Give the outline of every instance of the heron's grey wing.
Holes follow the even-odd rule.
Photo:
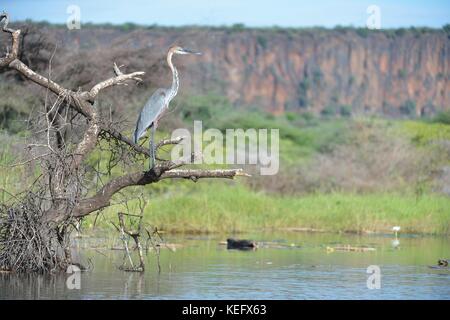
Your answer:
[[[167,91],[166,89],[160,89],[162,88],[156,90],[153,94],[148,100],[142,109],[139,116],[134,134],[134,142],[137,143],[139,139],[145,135],[145,131],[151,126],[164,109],[165,105],[166,105]]]

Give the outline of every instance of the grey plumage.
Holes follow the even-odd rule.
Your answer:
[[[155,121],[159,120],[159,119],[167,108],[167,100],[168,95],[167,90],[161,88],[156,90],[152,96],[148,100],[142,109],[139,116],[136,126],[134,134],[134,142],[137,143],[139,139],[145,135],[147,129],[153,125]]]
[[[170,102],[177,94],[179,86],[178,70],[172,65],[172,58],[173,54],[195,54],[199,55],[200,53],[191,51],[178,46],[174,46],[169,49],[167,56],[167,62],[172,72],[173,79],[172,81],[172,85],[169,89],[161,88],[157,89],[148,100],[142,109],[138,118],[133,136],[134,143],[138,143],[139,139],[146,135],[145,134],[147,129],[151,128],[150,150],[152,162],[150,168],[155,164],[155,160],[154,135],[159,120],[167,109]]]

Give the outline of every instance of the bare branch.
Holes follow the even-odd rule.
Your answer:
[[[116,76],[101,82],[96,85],[88,92],[81,93],[80,96],[85,99],[91,99],[89,100],[95,99],[99,92],[107,88],[115,85],[126,84],[126,81],[133,80],[137,82],[137,83],[142,82],[141,76],[145,74],[145,72],[140,71],[127,74],[123,74],[120,70],[118,66],[114,63],[113,69]]]
[[[8,29],[9,17],[7,13],[1,13],[0,16],[0,24],[3,20],[5,22],[4,23],[1,30],[7,33],[10,33],[12,38],[12,48],[11,52],[8,52],[5,57],[1,58],[0,59],[0,68],[8,66],[9,64],[17,58],[19,51],[19,39],[21,31],[22,30],[16,30],[9,28]]]
[[[183,136],[180,137],[178,137],[171,139],[165,139],[161,141],[157,144],[156,143],[155,149],[158,149],[164,146],[169,145],[173,145],[181,143],[182,140],[186,138]]]
[[[74,160],[73,167],[74,169],[79,167],[83,160],[94,148],[97,142],[100,131],[100,127],[96,121],[92,120],[89,127],[85,132],[82,141],[78,145],[74,153]]]
[[[250,175],[246,173],[241,169],[217,169],[213,170],[193,169],[184,169],[182,170],[172,170],[164,172],[160,177],[159,180],[163,179],[174,178],[181,178],[195,180],[195,181],[202,178],[225,178],[232,179],[239,176],[250,177]]]
[[[235,177],[244,176],[248,177],[249,175],[243,172],[242,169],[203,170],[199,169],[191,170],[167,170],[167,164],[163,165],[158,164],[154,169],[146,172],[137,172],[125,175],[114,179],[109,182],[93,196],[89,198],[81,200],[72,212],[72,216],[77,218],[85,216],[93,212],[106,207],[110,205],[110,201],[113,195],[126,187],[153,184],[163,179],[174,178],[180,178],[189,179],[193,181],[203,178],[225,178],[232,179]],[[59,212],[50,210],[47,215],[48,222],[56,222],[60,219],[65,218],[60,216]]]
[[[41,158],[43,158],[51,154],[50,151],[49,153],[41,154],[37,156],[31,158],[21,162],[15,163],[12,164],[7,166],[3,166],[3,167],[7,167],[11,168],[19,166],[22,166],[29,163],[37,160]]]
[[[151,154],[148,148],[145,148],[139,145],[134,143],[133,140],[124,135],[120,132],[113,128],[109,125],[102,125],[102,130],[117,140],[118,140],[123,142],[129,146],[137,153],[145,155],[146,156],[150,158]]]

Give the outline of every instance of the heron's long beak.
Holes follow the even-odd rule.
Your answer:
[[[197,52],[187,49],[183,48],[184,53],[188,54],[201,55],[203,54],[201,52]]]

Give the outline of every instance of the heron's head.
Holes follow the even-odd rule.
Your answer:
[[[169,48],[169,53],[176,54],[180,54],[184,55],[188,54],[199,55],[203,54],[200,52],[198,52],[191,50],[178,46],[173,46]]]

